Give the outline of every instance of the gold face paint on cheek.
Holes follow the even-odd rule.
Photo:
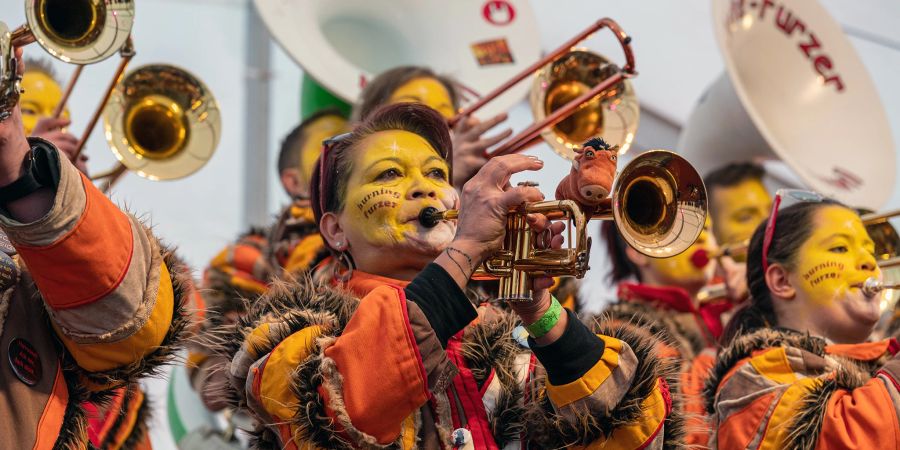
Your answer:
[[[712,264],[710,263],[703,267],[698,267],[694,264],[693,259],[694,253],[702,250],[710,252],[709,243],[710,238],[708,232],[709,220],[707,220],[707,227],[701,233],[697,240],[693,245],[683,252],[672,257],[659,259],[650,259],[650,264],[659,275],[661,279],[667,280],[673,284],[679,284],[679,281],[694,283],[701,281],[706,281],[711,275]]]
[[[33,71],[29,72],[27,70],[22,79],[22,87],[25,91],[20,98],[20,103],[23,107],[23,123],[25,127],[26,134],[30,134],[34,128],[38,120],[45,117],[50,117],[62,98],[62,91],[60,87],[53,79],[42,73]]]
[[[362,141],[355,152],[353,170],[348,180],[344,209],[342,215],[346,217],[345,225],[349,234],[358,236],[371,245],[387,247],[417,238],[419,234],[429,234],[428,230],[420,231],[417,217],[422,208],[429,206],[451,208],[456,201],[455,192],[446,180],[440,178],[437,173],[447,174],[447,165],[423,138],[410,132],[393,130],[376,133]],[[445,224],[434,229],[447,228]]]
[[[306,139],[300,151],[300,173],[304,178],[304,182],[311,180],[312,174],[322,150],[322,142],[327,139],[347,131],[347,120],[341,117],[333,115],[328,115],[317,119],[305,128]]]
[[[858,216],[853,212],[840,207],[826,207],[817,212],[813,233],[800,248],[798,253],[796,278],[799,284],[798,289],[802,290],[813,303],[820,306],[828,306],[837,301],[854,285],[861,283],[869,276],[874,276],[872,272],[860,270],[861,263],[860,258],[864,251],[862,244],[868,240],[868,236]]]
[[[757,227],[770,213],[772,202],[771,197],[760,181],[750,179],[733,186],[716,188],[711,208],[714,215],[716,237],[720,244],[732,244],[741,242],[749,239]]]
[[[389,104],[404,102],[416,102],[424,104],[436,110],[444,117],[449,119],[455,115],[454,107],[446,87],[436,79],[424,77],[413,79],[402,85],[394,91],[389,100]]]

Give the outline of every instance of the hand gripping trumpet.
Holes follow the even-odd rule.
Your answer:
[[[539,276],[573,276],[581,279],[589,268],[590,240],[587,236],[586,225],[590,219],[613,220],[628,244],[645,255],[658,258],[673,256],[685,250],[695,242],[704,226],[707,208],[705,187],[699,175],[688,162],[675,153],[661,150],[652,150],[640,155],[627,165],[616,179],[609,199],[600,206],[587,208],[572,200],[558,200],[527,203],[511,210],[507,218],[506,233],[500,249],[483,263],[477,274],[498,278],[500,285],[498,299],[510,302],[531,301],[531,278]],[[545,214],[549,220],[567,220],[567,234],[566,247],[559,249],[545,249],[537,247],[538,237],[526,222],[526,216],[533,213]],[[419,220],[425,227],[433,227],[443,220],[455,220],[458,216],[458,210],[439,211],[431,206],[420,211]]]

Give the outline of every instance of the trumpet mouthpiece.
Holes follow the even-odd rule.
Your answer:
[[[419,220],[422,225],[428,228],[432,228],[436,226],[440,221],[440,212],[437,208],[429,206],[422,209],[419,215]]]

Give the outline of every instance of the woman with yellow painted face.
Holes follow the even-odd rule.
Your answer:
[[[49,141],[71,159],[77,149],[78,139],[65,129],[71,124],[67,108],[58,118],[52,115],[62,99],[63,92],[56,78],[52,67],[47,60],[27,60],[26,65],[26,70],[22,78],[21,84],[24,91],[21,95],[19,102],[26,134],[31,136],[40,137]],[[81,172],[87,174],[87,156],[83,154],[74,163]]]
[[[446,119],[454,117],[459,109],[460,100],[457,85],[449,78],[436,74],[428,68],[415,66],[402,66],[383,72],[368,83],[360,95],[360,100],[354,110],[354,118],[358,121],[363,120],[380,107],[385,105],[406,102],[421,103],[437,111]],[[510,136],[513,132],[509,128],[493,136],[482,138],[484,133],[506,120],[507,115],[503,113],[483,122],[474,117],[467,117],[457,123],[451,131],[454,151],[453,158],[454,170],[452,184],[459,190],[485,163],[484,151]]]
[[[445,119],[433,110],[417,104],[398,104],[375,111],[351,133],[329,143],[313,176],[312,199],[321,233],[341,264],[320,274],[333,288],[308,280],[276,283],[238,325],[217,330],[216,348],[230,359],[227,399],[256,418],[258,445],[276,448],[476,448],[635,448],[656,448],[676,442],[678,417],[673,415],[663,368],[654,357],[654,337],[633,327],[607,328],[603,334],[594,334],[546,293],[550,279],[534,280],[534,301],[510,305],[511,313],[489,304],[474,305],[463,292],[475,268],[500,246],[509,207],[544,198],[534,187],[510,187],[512,173],[542,168],[541,160],[520,154],[491,159],[467,184],[460,197],[449,182],[448,160],[451,142]],[[425,207],[461,208],[458,222],[444,221],[430,229],[418,221]],[[550,230],[552,248],[562,245],[562,224],[550,224],[544,216],[534,214],[528,221],[536,231]]]
[[[601,229],[612,263],[609,279],[618,285],[618,302],[607,307],[599,317],[621,322],[634,321],[660,337],[657,350],[677,370],[679,395],[682,400],[681,407],[685,417],[686,445],[706,446],[710,431],[704,414],[703,388],[715,358],[718,338],[722,332],[721,311],[726,306],[722,303],[700,303],[696,295],[712,280],[714,267],[706,255],[716,248],[714,239],[709,230],[709,220],[694,244],[682,253],[671,258],[652,258],[639,253],[627,245],[612,222],[603,222]]]
[[[757,228],[751,241],[748,257],[748,283],[751,293],[750,303],[732,319],[725,336],[727,343],[719,355],[707,389],[708,407],[714,421],[717,439],[711,444],[719,449],[844,448],[899,448],[898,415],[900,404],[900,360],[895,355],[898,349],[896,340],[867,341],[879,317],[879,298],[867,297],[859,287],[869,277],[881,278],[874,256],[874,245],[858,215],[852,209],[807,191],[784,190],[776,194],[771,217]]]

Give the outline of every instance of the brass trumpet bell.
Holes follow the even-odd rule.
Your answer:
[[[221,120],[218,105],[208,88],[196,77],[184,70],[173,66],[157,64],[140,67],[130,73],[115,89],[104,113],[105,134],[116,157],[125,167],[141,176],[155,180],[164,180],[182,178],[200,169],[212,156],[217,146],[221,131]]]
[[[671,257],[684,251],[694,243],[704,228],[707,212],[707,201],[706,190],[700,175],[688,161],[675,153],[663,150],[650,150],[640,155],[630,162],[616,178],[612,193],[612,217],[620,233],[628,244],[640,253],[657,258]]]
[[[571,160],[576,156],[572,148],[579,148],[582,143],[593,137],[601,137],[607,142],[619,143],[621,155],[629,149],[637,130],[639,118],[639,103],[631,82],[626,78],[578,108],[568,117],[557,124],[542,131],[541,136],[557,154]],[[579,97],[604,80],[610,78],[617,69],[610,60],[599,54],[582,49],[576,49],[547,64],[535,74],[530,97],[530,105],[536,122],[542,121],[553,112]]]

